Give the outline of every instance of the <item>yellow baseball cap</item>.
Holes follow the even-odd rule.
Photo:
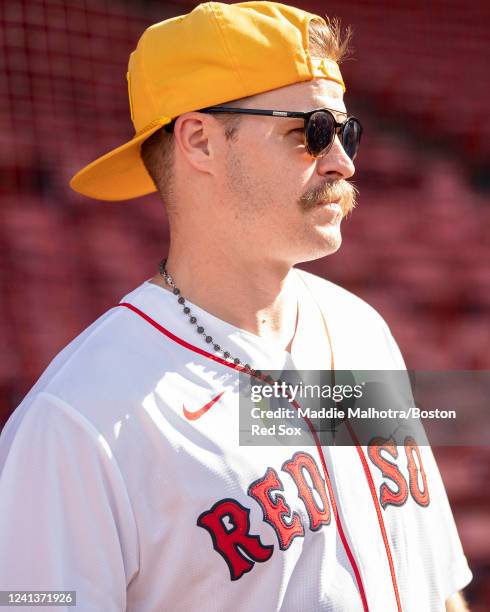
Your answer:
[[[193,111],[315,78],[327,78],[345,86],[337,63],[331,60],[310,57],[308,49],[308,26],[312,19],[324,21],[321,17],[290,6],[268,1],[256,1],[231,4],[209,2],[197,5],[190,13],[155,24],[145,30],[129,60],[127,76],[130,108],[135,134],[131,140],[97,159],[79,171],[70,181],[70,186],[79,193],[97,199],[114,201],[135,198],[157,190],[143,163],[140,154],[141,143],[157,130],[185,112]]]

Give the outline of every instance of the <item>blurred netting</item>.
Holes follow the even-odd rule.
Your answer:
[[[2,196],[0,242],[2,268],[0,304],[1,336],[5,346],[0,364],[1,416],[5,417],[35,380],[56,352],[93,319],[153,271],[154,263],[166,248],[166,226],[163,207],[155,198],[147,198],[144,204],[100,205],[72,193],[67,182],[81,166],[118,144],[131,138],[125,76],[128,57],[142,31],[151,23],[170,16],[176,12],[167,6],[158,9],[158,16],[132,3],[88,1],[29,1],[15,0],[1,5],[2,64],[0,122],[0,192]]]
[[[315,271],[343,284],[378,308],[393,329],[409,367],[432,369],[488,369],[490,365],[490,242],[487,237],[490,226],[489,188],[490,184],[490,126],[486,120],[490,86],[486,65],[490,52],[490,6],[489,2],[436,1],[431,3],[407,1],[368,3],[357,1],[346,3],[335,0],[328,3],[329,14],[341,16],[344,23],[354,25],[355,61],[347,61],[342,68],[348,85],[347,105],[360,114],[366,126],[354,181],[361,191],[359,208],[345,225],[343,247],[332,257],[310,267]],[[321,2],[311,4],[312,11],[325,10]]]
[[[341,67],[348,87],[346,102],[350,112],[359,116],[366,128],[353,182],[360,190],[359,207],[343,226],[344,244],[337,254],[306,267],[338,283],[367,300],[386,318],[411,369],[488,369],[490,365],[490,208],[488,204],[490,143],[488,62],[490,43],[490,6],[489,2],[438,1],[344,2],[332,0],[327,5],[321,2],[295,3],[314,12],[336,16],[354,27],[355,61],[348,61]],[[167,251],[168,238],[164,208],[155,196],[122,203],[96,203],[71,192],[67,182],[80,167],[132,137],[125,78],[128,57],[143,30],[150,24],[190,10],[196,3],[141,2],[96,0],[9,0],[0,6],[0,197],[0,337],[2,344],[0,367],[0,422],[6,419],[52,358],[71,339],[122,296],[155,272],[159,260]],[[440,461],[459,522],[465,547],[478,571],[473,590],[475,604],[489,601],[490,568],[484,534],[488,532],[488,498],[479,485],[488,475],[488,456],[473,449],[464,454],[441,453]]]

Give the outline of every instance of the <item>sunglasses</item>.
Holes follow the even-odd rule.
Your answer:
[[[304,122],[305,147],[308,153],[315,158],[323,157],[328,153],[334,141],[336,135],[339,135],[343,148],[350,159],[354,160],[358,152],[362,131],[362,127],[358,119],[350,115],[343,122],[339,123],[331,111],[338,112],[333,109],[323,108],[305,112],[268,110],[262,109],[246,109],[230,107],[208,107],[197,111],[205,113],[227,113],[294,118],[301,118]],[[174,120],[165,127],[167,132],[173,132]]]

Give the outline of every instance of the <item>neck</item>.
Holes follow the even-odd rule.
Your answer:
[[[279,344],[288,350],[295,332],[297,317],[297,302],[294,278],[290,266],[232,256],[224,249],[214,249],[213,255],[202,255],[191,248],[184,253],[171,246],[166,267],[168,272],[185,298],[221,319],[237,327]],[[159,273],[151,281],[171,291],[169,287]]]

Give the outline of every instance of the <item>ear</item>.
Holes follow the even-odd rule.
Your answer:
[[[176,146],[181,157],[182,157],[197,170],[210,174],[214,174],[214,162],[217,156],[217,151],[220,144],[224,137],[215,118],[207,114],[195,112],[189,112],[178,117],[174,126],[174,135]]]

